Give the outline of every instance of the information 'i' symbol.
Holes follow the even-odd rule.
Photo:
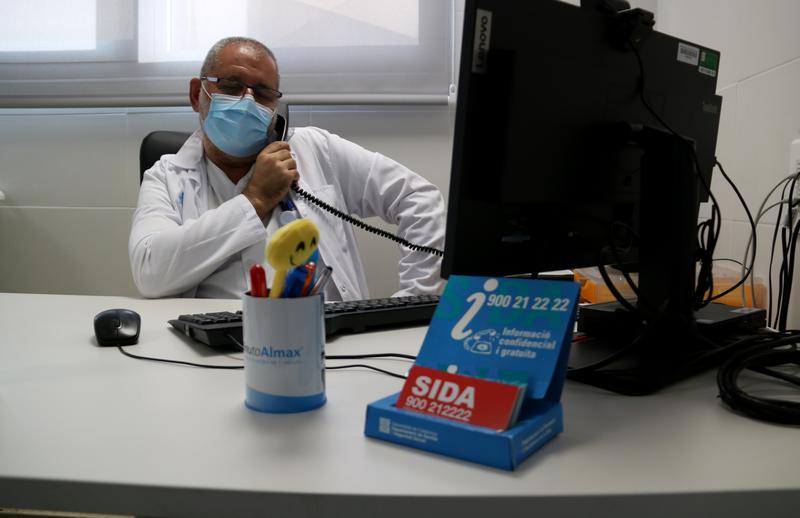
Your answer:
[[[466,328],[474,317],[482,307],[486,300],[486,294],[496,290],[499,285],[499,280],[492,278],[485,280],[483,287],[486,293],[480,291],[473,293],[466,299],[471,305],[462,317],[456,323],[451,332],[451,337],[455,340],[462,340],[468,337],[472,334],[472,330]]]

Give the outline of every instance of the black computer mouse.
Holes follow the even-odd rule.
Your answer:
[[[94,318],[94,329],[98,344],[101,346],[131,345],[137,343],[139,338],[141,319],[140,315],[132,310],[124,309],[110,309],[98,313]]]

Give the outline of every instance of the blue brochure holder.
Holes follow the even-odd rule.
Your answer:
[[[365,427],[367,436],[511,471],[564,428],[560,400],[568,359],[580,285],[572,282],[461,276],[451,276],[432,320],[416,361],[418,365],[470,376],[526,385],[525,397],[517,423],[506,431],[496,431],[420,413],[396,408],[398,393],[368,404]]]

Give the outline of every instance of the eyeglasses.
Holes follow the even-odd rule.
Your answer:
[[[222,93],[227,95],[238,96],[242,98],[245,96],[248,89],[252,90],[254,99],[260,104],[265,105],[273,104],[284,95],[279,91],[266,86],[256,85],[250,85],[243,83],[236,78],[226,77],[203,76],[199,79],[208,81],[215,84],[217,89]]]

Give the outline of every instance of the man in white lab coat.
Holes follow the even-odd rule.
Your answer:
[[[248,267],[264,260],[264,246],[272,233],[294,217],[310,217],[320,230],[320,261],[333,268],[332,281],[326,285],[326,300],[347,300],[370,298],[352,226],[309,203],[289,189],[293,183],[345,213],[364,217],[377,216],[397,226],[399,235],[411,243],[442,249],[444,242],[444,203],[437,187],[396,162],[316,127],[290,129],[285,141],[267,141],[275,124],[275,111],[280,96],[278,67],[273,53],[257,41],[244,38],[226,38],[211,48],[201,70],[201,77],[191,79],[189,93],[193,110],[199,113],[201,126],[175,155],[166,155],[144,174],[129,240],[129,252],[134,281],[145,297],[182,296],[186,297],[239,298],[248,288]],[[400,295],[439,292],[441,285],[439,257],[403,247],[399,265]],[[270,283],[274,272],[267,270]]]

